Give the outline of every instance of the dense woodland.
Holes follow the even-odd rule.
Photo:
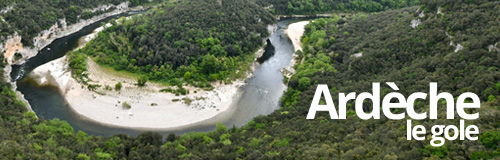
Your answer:
[[[190,1],[180,1],[172,3],[168,2],[154,8],[142,15],[135,16],[128,20],[120,20],[112,26],[102,32],[84,48],[74,53],[72,57],[72,66],[78,75],[85,70],[84,54],[91,56],[98,64],[110,66],[117,70],[123,70],[147,76],[151,80],[165,82],[174,86],[181,85],[185,82],[200,87],[208,87],[212,81],[228,81],[244,75],[255,58],[254,54],[263,44],[263,38],[270,36],[267,27],[275,22],[274,18],[260,6],[252,2],[243,0],[224,1],[220,4],[215,0],[194,0]]]
[[[257,3],[261,5],[266,7],[271,6],[270,11],[276,14],[280,15],[303,14],[316,14],[340,12],[377,12],[386,10],[395,9],[418,5],[421,0],[256,0]]]
[[[65,19],[68,25],[76,23],[80,20],[88,19],[96,15],[99,15],[114,10],[114,7],[107,11],[99,11],[91,12],[91,10],[101,5],[105,5],[112,4],[116,5],[128,1],[130,6],[135,6],[148,3],[150,2],[146,0],[71,0],[0,0],[0,10],[5,10],[7,13],[0,13],[0,42],[3,42],[4,38],[17,32],[22,38],[22,43],[27,46],[33,46],[33,42],[32,39],[38,35],[41,31],[49,29],[52,26],[57,23],[61,26],[60,19]],[[12,7],[10,11],[6,9]]]
[[[215,131],[207,133],[190,133],[177,136],[172,134],[166,137],[150,132],[143,133],[136,137],[121,135],[106,137],[88,135],[82,132],[75,133],[66,122],[57,120],[42,120],[34,118],[34,113],[27,112],[23,104],[15,99],[15,94],[4,80],[0,79],[0,157],[8,159],[124,159],[235,159],[239,158],[252,159],[456,159],[491,159],[500,157],[500,107],[500,71],[498,67],[500,51],[497,47],[488,47],[500,41],[500,2],[483,0],[469,1],[442,1],[426,0],[421,3],[421,7],[413,7],[371,14],[360,14],[345,19],[338,17],[327,19],[318,19],[306,27],[306,32],[303,38],[304,51],[299,53],[299,59],[304,59],[303,63],[296,65],[297,74],[290,78],[288,90],[282,99],[283,107],[269,115],[257,117],[242,128],[227,129],[224,125],[218,125]],[[383,116],[380,120],[360,120],[352,111],[353,104],[349,105],[347,120],[330,120],[328,114],[318,114],[315,120],[305,120],[317,84],[329,84],[333,96],[340,92],[364,92],[371,91],[371,82],[396,82],[404,96],[414,92],[427,92],[429,82],[438,82],[440,91],[447,91],[455,96],[464,92],[475,92],[481,99],[481,108],[470,112],[480,112],[480,118],[465,123],[479,125],[481,134],[478,141],[447,141],[444,147],[430,147],[429,139],[422,141],[406,141],[406,120],[389,120]],[[444,102],[440,102],[438,120],[425,120],[412,122],[428,127],[438,124],[459,124],[456,120],[445,120]],[[416,103],[418,113],[429,109],[428,102]],[[410,25],[412,20],[420,19],[422,23],[414,29]],[[382,86],[382,96],[391,91],[388,87]],[[461,44],[464,48],[455,52],[456,46],[450,46],[451,41],[454,45]],[[417,10],[424,12],[425,16],[421,19]],[[439,7],[442,13],[437,13]]]
[[[352,17],[346,21],[337,18],[318,20],[306,27],[306,32],[303,38],[304,52],[299,54],[305,59],[303,64],[297,66],[297,74],[292,77],[289,84],[289,89],[282,100],[283,110],[295,115],[288,124],[310,126],[320,133],[316,145],[329,146],[324,148],[337,151],[335,157],[350,159],[366,158],[383,159],[417,159],[425,157],[460,159],[470,158],[475,159],[496,157],[500,155],[498,148],[500,133],[498,115],[499,117],[500,73],[498,68],[500,53],[498,49],[489,49],[490,45],[500,42],[499,17],[500,19],[500,2],[496,1],[456,2],[424,1],[422,9],[415,7],[367,15],[360,15]],[[328,120],[329,116],[325,114],[313,121],[307,121],[305,118],[317,84],[328,84],[333,95],[338,95],[339,92],[362,92],[371,91],[372,82],[395,82],[405,96],[417,92],[429,92],[429,82],[438,82],[439,91],[451,92],[456,97],[463,92],[472,92],[478,94],[482,101],[481,109],[468,111],[469,113],[480,112],[480,119],[465,123],[478,125],[482,134],[478,141],[447,141],[445,146],[435,148],[429,145],[430,136],[426,141],[406,141],[406,120],[389,120],[384,117],[380,120],[359,120],[355,115],[353,102],[348,105],[348,120]],[[445,101],[441,101],[438,105],[439,120],[415,121],[427,127],[442,124],[459,124],[456,120],[445,120]],[[419,113],[429,110],[429,101],[415,103]],[[381,97],[392,91],[389,87],[381,85]],[[421,19],[422,23],[414,29],[410,25],[412,20]],[[458,50],[449,43],[455,45],[460,44],[464,46],[463,50]],[[371,110],[371,101],[364,104],[365,110]],[[418,10],[424,11],[425,16],[420,19]],[[334,103],[338,101],[338,96],[333,96]],[[358,53],[363,53],[360,58]]]

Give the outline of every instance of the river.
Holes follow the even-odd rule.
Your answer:
[[[254,72],[254,77],[248,79],[246,84],[240,88],[241,94],[240,98],[233,102],[232,107],[227,111],[205,121],[177,128],[173,130],[154,130],[164,135],[172,133],[179,134],[196,131],[197,132],[205,132],[214,130],[216,122],[223,122],[229,129],[233,126],[240,127],[245,125],[256,116],[270,114],[280,107],[279,101],[286,88],[283,82],[283,77],[280,70],[290,65],[293,55],[294,49],[291,40],[285,35],[284,31],[290,23],[306,19],[302,18],[294,18],[292,19],[283,19],[278,22],[278,29],[270,36],[268,41],[272,46],[266,47],[266,51],[263,57],[259,59],[259,63]],[[42,50],[40,54],[28,60],[25,64],[18,66],[13,66],[13,70],[11,77],[17,82],[18,90],[22,92],[39,118],[46,119],[51,119],[56,118],[67,121],[76,131],[80,130],[93,135],[99,135],[108,136],[120,133],[132,135],[136,135],[144,131],[138,130],[108,126],[87,119],[80,116],[73,111],[57,88],[49,86],[38,86],[29,79],[26,75],[34,69],[41,65],[63,56],[69,51],[75,49],[78,45],[79,38],[89,34],[96,28],[100,26],[102,22],[108,21],[112,18],[108,18],[83,28],[78,32],[56,40],[51,44]]]

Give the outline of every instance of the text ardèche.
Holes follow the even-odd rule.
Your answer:
[[[432,146],[441,146],[445,144],[445,139],[450,140],[455,140],[459,138],[461,140],[477,140],[479,132],[479,128],[474,125],[465,126],[464,120],[473,120],[479,118],[479,113],[466,113],[465,109],[480,108],[480,98],[475,94],[470,92],[462,93],[457,99],[455,104],[455,98],[449,93],[445,92],[437,93],[437,82],[430,83],[429,93],[418,92],[410,95],[406,99],[403,94],[396,92],[389,93],[383,98],[381,104],[380,87],[380,83],[374,82],[372,85],[372,93],[364,92],[357,95],[353,92],[347,94],[343,93],[338,93],[338,113],[332,98],[329,89],[327,85],[318,85],[306,119],[314,119],[317,111],[328,111],[331,119],[346,119],[346,104],[351,100],[355,100],[355,111],[358,117],[363,120],[374,119],[380,119],[380,108],[386,117],[393,120],[400,120],[406,118],[405,112],[395,114],[390,109],[405,109],[409,118],[419,120],[426,119],[437,119],[437,106],[438,100],[443,99],[446,101],[446,119],[455,119],[455,110],[461,119],[459,128],[453,125],[446,126],[444,125],[436,125],[431,128],[432,138],[430,142]],[[407,122],[407,140],[425,140],[425,136],[426,130],[424,126],[420,125],[412,126],[412,121],[409,119]],[[425,100],[429,98],[430,105],[429,112],[419,113],[415,113],[414,102],[418,99]],[[369,114],[363,110],[363,102],[369,98],[373,103],[372,110]],[[393,81],[385,83],[393,90],[398,91],[399,89]],[[326,104],[320,104],[320,99],[323,94]],[[471,100],[469,103],[463,102],[467,99]],[[396,98],[398,102],[390,101]],[[444,138],[439,136],[444,134]]]

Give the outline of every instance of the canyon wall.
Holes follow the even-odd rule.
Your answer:
[[[76,32],[80,30],[84,27],[91,24],[108,17],[130,11],[143,9],[141,6],[132,8],[129,7],[129,2],[124,2],[117,5],[103,5],[93,9],[88,10],[92,12],[100,11],[108,11],[107,13],[102,14],[89,19],[81,20],[77,23],[69,25],[68,26],[65,19],[60,19],[58,23],[56,23],[48,29],[41,32],[35,37],[33,38],[34,46],[30,47],[24,46],[21,42],[22,37],[15,33],[7,37],[4,41],[0,43],[0,53],[3,53],[7,60],[9,64],[22,64],[28,59],[32,57],[36,56],[39,51],[48,45],[53,41],[57,39],[71,34]],[[15,56],[16,53],[19,53],[19,55]],[[115,9],[111,11],[107,10],[113,9]]]

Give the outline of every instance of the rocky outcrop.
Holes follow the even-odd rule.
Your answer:
[[[411,26],[412,28],[416,28],[418,26],[422,23],[420,19],[416,19],[411,21]]]
[[[500,48],[497,47],[499,47],[499,43],[494,43],[496,44],[490,45],[488,47],[488,51],[490,52],[494,52],[495,51],[500,52]]]
[[[21,101],[25,104],[27,109],[31,111],[33,111],[28,101],[25,99],[23,94],[19,91],[17,91],[17,86],[15,82],[10,82],[10,84],[12,88],[13,92],[14,90],[16,94],[16,98]],[[9,65],[7,65],[7,66],[3,68],[4,72],[4,75],[0,75],[1,76],[6,77],[10,77],[10,75],[9,75],[12,69],[13,68]]]
[[[89,12],[94,13],[100,11],[106,11],[114,7],[117,9],[121,10],[122,9],[127,9],[128,7],[128,3],[122,3],[118,5],[107,4],[109,5],[102,5],[97,7],[93,9],[88,10]]]
[[[413,20],[412,20],[410,25],[412,28],[416,28],[418,26],[422,23],[422,20],[420,19],[415,19]],[[419,9],[415,12],[420,14],[417,16],[420,18],[424,18],[426,16],[424,12],[425,11],[420,11],[420,9]]]
[[[8,60],[12,60],[11,59],[15,53],[23,49],[24,49],[23,45],[21,42],[21,38],[23,38],[16,33],[14,35],[10,36],[7,37],[7,39],[3,45],[1,43],[0,46],[0,51],[3,52],[4,52],[4,56],[7,57]]]
[[[359,58],[363,56],[363,53],[361,52],[359,53],[353,54],[352,57],[357,58]]]
[[[13,6],[9,6],[4,9],[0,10],[0,14],[4,14],[12,10],[13,8]]]

